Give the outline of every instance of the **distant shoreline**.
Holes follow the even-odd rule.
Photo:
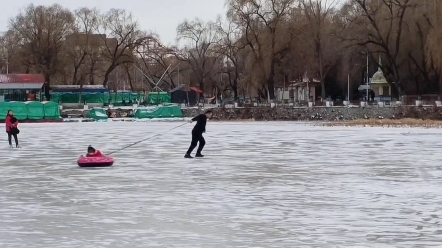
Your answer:
[[[397,119],[376,119],[373,118],[369,119],[361,119],[336,121],[318,120],[266,120],[244,119],[216,119],[210,120],[210,122],[223,123],[225,122],[230,123],[245,123],[256,122],[260,123],[273,122],[289,122],[302,123],[313,126],[334,127],[371,127],[404,128],[442,128],[442,120],[426,120],[409,118]],[[186,117],[182,118],[160,118],[148,119],[126,118],[110,118],[102,120],[96,120],[89,118],[65,118],[58,120],[37,120],[22,121],[22,123],[67,123],[90,122],[184,122],[189,121],[192,117]]]
[[[425,120],[419,119],[405,118],[403,119],[358,119],[350,121],[338,121],[332,122],[318,123],[317,126],[337,127],[338,126],[343,127],[341,126],[348,127],[384,127],[399,128],[404,127],[411,128],[409,127],[418,128],[442,128],[442,121],[436,120]]]

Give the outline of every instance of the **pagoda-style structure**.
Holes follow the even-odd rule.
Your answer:
[[[381,102],[386,101],[391,101],[391,85],[389,84],[384,76],[380,66],[378,68],[378,71],[374,73],[370,83],[370,88],[374,91],[375,95],[375,101]],[[381,65],[381,58],[379,58],[379,65],[380,65]]]

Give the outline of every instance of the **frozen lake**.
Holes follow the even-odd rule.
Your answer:
[[[90,169],[78,168],[76,160],[90,144],[104,152],[108,152],[175,127],[182,123],[137,123],[99,123],[21,124],[22,149],[9,149],[4,135],[3,147],[0,151],[0,247],[22,248],[75,247],[81,248],[118,247],[214,248],[241,247],[440,247],[442,238],[442,197],[441,193],[442,179],[442,130],[412,129],[408,136],[409,129],[322,127],[290,122],[244,123],[208,123],[206,137],[207,144],[204,159],[184,159],[183,156],[190,142],[190,132],[193,125],[189,124],[115,154],[116,162],[112,168]]]

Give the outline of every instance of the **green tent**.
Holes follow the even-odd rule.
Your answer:
[[[109,100],[104,98],[105,94],[103,93],[89,93],[87,94],[82,94],[81,97],[82,102],[97,104],[104,103],[108,101]]]
[[[108,117],[107,113],[105,109],[97,108],[93,108],[89,111],[88,116],[88,118],[91,118],[95,120],[101,120],[108,119]]]
[[[135,113],[134,117],[140,119],[148,119],[146,118],[150,119],[155,117],[154,116],[153,114],[155,110],[149,109],[137,109]]]
[[[61,119],[61,114],[59,104],[55,102],[51,101],[45,101],[41,103],[44,105],[44,119],[48,119],[53,120]]]
[[[26,103],[17,101],[12,101],[14,102],[10,102],[10,109],[14,112],[14,116],[19,120],[26,120],[28,117],[28,107]]]
[[[135,118],[142,119],[146,119],[146,118],[150,119],[157,118],[181,118],[183,117],[183,113],[180,107],[176,106],[164,106],[160,107],[151,109],[138,109],[135,114]]]
[[[113,93],[115,92],[110,93],[104,92],[106,93],[95,93],[81,92],[81,102],[92,103],[101,103],[105,104],[109,103],[116,104],[122,103],[123,99],[127,104],[131,99],[134,103],[137,99],[144,100],[145,97],[144,94],[140,94],[135,92],[121,92]],[[80,93],[76,93],[66,92],[61,93],[55,92],[57,93],[51,93],[51,97],[52,101],[62,103],[80,103]]]
[[[51,98],[54,102],[67,103],[82,103],[86,102],[87,103],[104,103],[105,101],[104,97],[104,93],[80,93],[73,93],[67,92],[65,93],[55,93],[51,94]]]
[[[51,97],[52,101],[56,102],[65,103],[79,103],[79,95],[75,93],[55,93],[57,94],[52,94]]]
[[[171,103],[171,99],[168,93],[166,92],[150,92],[147,99],[147,103],[152,105],[156,105],[164,103]]]
[[[157,111],[157,113],[156,113],[159,118],[181,118],[183,117],[183,113],[181,108],[177,106],[161,106]]]
[[[144,95],[143,94],[139,94],[135,92],[113,92],[109,94],[107,94],[108,98],[109,99],[110,99],[112,104],[120,104],[124,101],[123,100],[127,103],[130,101],[135,102],[139,99],[143,99],[144,97]]]
[[[29,101],[24,103],[27,105],[27,118],[31,120],[40,120],[44,119],[45,114],[44,109],[44,104],[40,102],[34,101]]]
[[[11,109],[10,104],[9,102],[0,102],[0,120],[4,121],[6,119],[7,111]]]

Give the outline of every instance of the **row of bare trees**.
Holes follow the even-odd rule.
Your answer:
[[[275,98],[275,88],[305,78],[320,80],[322,97],[345,96],[348,76],[354,89],[363,82],[367,55],[369,56],[369,77],[380,68],[398,95],[409,94],[441,93],[442,51],[439,45],[442,38],[442,2],[435,0],[349,0],[342,5],[336,0],[226,0],[227,14],[211,22],[204,22],[198,19],[183,21],[177,28],[178,47],[164,47],[157,35],[142,30],[129,12],[115,9],[102,13],[95,9],[82,8],[72,12],[59,5],[45,6],[30,5],[9,22],[9,29],[1,37],[0,51],[2,58],[0,66],[4,68],[7,62],[10,73],[42,73],[48,82],[60,84],[100,84],[120,90],[123,83],[134,90],[150,90],[162,75],[166,76],[169,89],[182,84],[197,86],[207,94],[234,98],[256,96],[270,100]]]

